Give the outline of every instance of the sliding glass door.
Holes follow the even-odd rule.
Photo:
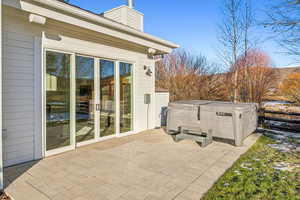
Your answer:
[[[115,65],[113,61],[104,60],[100,60],[100,137],[110,136],[111,135],[115,134]]]
[[[80,56],[76,56],[76,143],[87,141],[95,138],[95,93],[94,80],[95,82],[94,75],[95,77],[94,70],[94,58]]]
[[[69,54],[47,51],[46,54],[46,149],[47,151],[68,146],[72,145],[71,144],[70,129],[70,107],[71,103],[70,92],[71,81],[70,76],[70,61],[71,55]]]
[[[77,144],[80,145],[93,142],[100,138],[115,135],[118,129],[122,133],[130,133],[133,129],[133,83],[132,64],[113,61],[68,53],[58,52],[50,50],[45,50],[45,108],[46,118],[45,122],[46,142],[45,148],[49,155],[66,150],[75,148]],[[115,108],[119,108],[117,113]]]
[[[119,90],[120,94],[120,133],[125,133],[130,132],[134,129],[132,129],[133,124],[132,105],[132,85],[133,87],[132,80],[132,64],[120,62],[119,66],[120,80],[120,86]]]

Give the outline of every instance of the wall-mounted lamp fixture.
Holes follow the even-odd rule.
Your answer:
[[[150,66],[146,66],[145,64],[144,69],[146,72],[145,74],[148,76],[152,76],[152,72],[153,73]]]

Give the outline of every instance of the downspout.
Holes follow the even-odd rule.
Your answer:
[[[2,132],[2,0],[0,0],[0,189],[2,190],[4,189],[3,176],[3,144],[2,137],[3,139]]]

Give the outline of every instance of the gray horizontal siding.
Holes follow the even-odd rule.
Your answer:
[[[5,130],[3,139],[4,165],[8,166],[28,161],[33,160],[34,156],[34,69],[33,65],[34,61],[34,40],[33,36],[25,35],[22,31],[11,31],[12,24],[4,23],[3,38],[3,116],[3,127]],[[22,26],[18,26],[18,24],[13,24],[16,30],[22,29]]]

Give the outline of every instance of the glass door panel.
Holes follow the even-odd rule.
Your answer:
[[[70,131],[70,86],[71,82],[70,77],[70,61],[71,55],[57,52],[47,51],[46,54],[46,150],[52,150],[58,148],[69,146],[71,144]]]
[[[119,68],[120,74],[120,133],[124,133],[132,131],[132,103],[132,88],[133,84],[132,83],[132,64],[124,63],[120,62]]]
[[[76,56],[76,141],[77,143],[90,140],[95,138],[95,127],[94,123],[95,115],[95,103],[94,80],[94,58],[84,57],[80,56]]]
[[[114,62],[112,61],[104,60],[100,60],[100,136],[102,137],[111,135],[115,134],[115,83],[114,74],[115,76],[114,66]]]

